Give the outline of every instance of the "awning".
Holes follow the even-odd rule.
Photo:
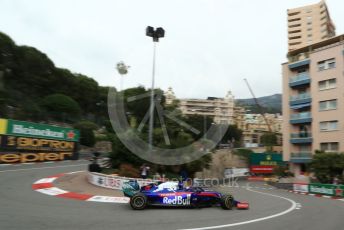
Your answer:
[[[299,109],[311,106],[311,103],[302,103],[304,104],[293,105],[295,106],[290,106],[291,109]]]

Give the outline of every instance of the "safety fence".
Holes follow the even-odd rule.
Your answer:
[[[92,172],[88,172],[88,177],[87,175],[88,182],[94,185],[101,187],[118,190],[121,190],[122,188],[123,183],[128,181],[131,180],[136,180],[139,184],[141,186],[147,185],[147,184],[155,182],[158,182],[158,180],[145,179],[135,178],[122,177],[113,175],[109,175],[98,173]]]
[[[306,193],[311,194],[328,196],[337,197],[344,197],[344,185],[327,184],[313,183],[308,184],[306,183],[294,183],[293,186],[293,191],[302,193]]]

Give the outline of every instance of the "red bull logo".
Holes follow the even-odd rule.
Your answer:
[[[174,196],[173,198],[165,197],[163,199],[163,204],[180,205],[190,205],[191,201],[191,194],[187,194],[186,197],[180,196]]]

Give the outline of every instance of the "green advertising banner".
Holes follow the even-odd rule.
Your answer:
[[[250,154],[250,165],[267,166],[272,166],[283,165],[284,163],[282,158],[282,154],[274,153],[254,153]]]
[[[312,183],[313,184],[309,184],[309,193],[322,195],[335,196],[340,197],[344,197],[344,185],[323,184],[318,184]]]
[[[74,129],[50,125],[36,123],[20,121],[8,119],[0,119],[0,134],[5,134],[15,136],[33,137],[50,139],[72,141],[77,142],[80,136],[79,131]]]

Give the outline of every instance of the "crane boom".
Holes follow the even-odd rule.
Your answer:
[[[258,108],[260,113],[263,117],[264,120],[268,128],[268,131],[271,132],[272,132],[272,131],[271,127],[264,113],[263,114],[263,110],[257,99],[255,95],[246,78],[244,78],[244,80],[254,100],[256,105],[257,105]]]

